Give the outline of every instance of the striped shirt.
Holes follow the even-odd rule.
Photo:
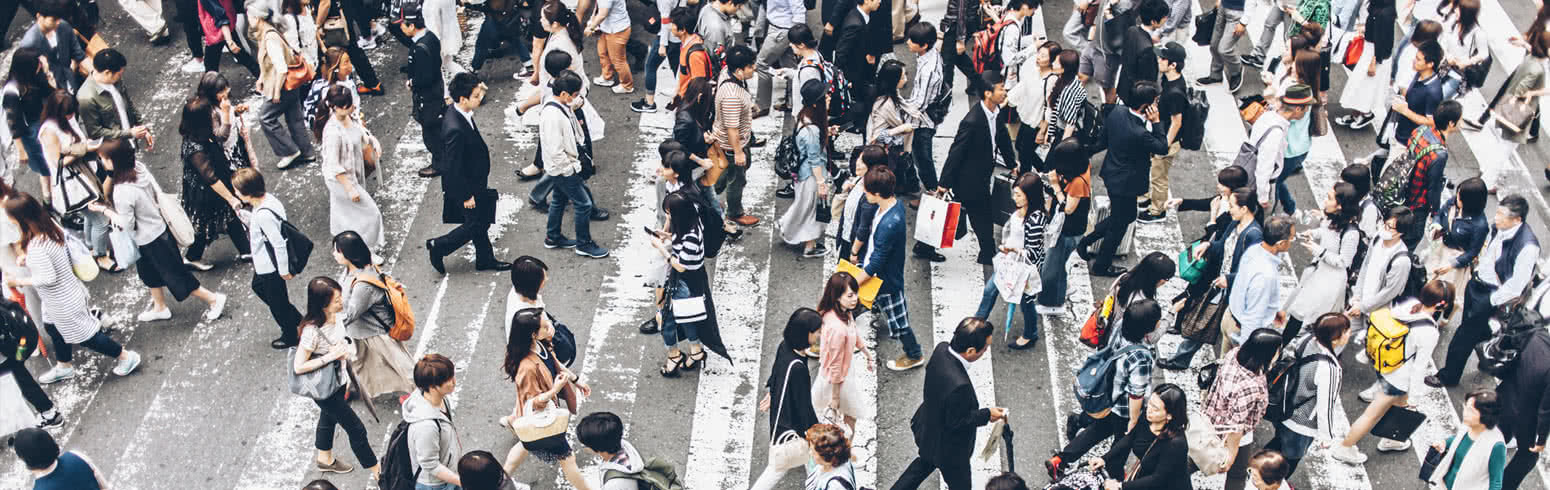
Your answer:
[[[1065,128],[1076,124],[1078,115],[1083,102],[1087,100],[1087,92],[1083,83],[1073,79],[1071,83],[1066,86],[1057,97],[1056,104],[1047,106],[1049,126],[1054,133],[1057,139],[1063,139]]]
[[[702,268],[704,264],[703,233],[697,225],[692,232],[679,236],[675,236],[672,246],[673,256],[685,270],[697,270]]]
[[[943,74],[942,61],[937,48],[933,47],[916,58],[915,84],[905,101],[907,105],[925,114],[927,108],[942,92]],[[929,117],[919,122],[918,128],[933,129],[936,125]]]
[[[716,111],[712,129],[720,147],[724,150],[731,152],[734,148],[729,141],[728,130],[734,128],[739,129],[741,142],[745,152],[748,140],[751,136],[752,112],[755,104],[744,83],[735,79],[729,73],[723,75],[715,90]]]
[[[56,326],[63,340],[71,344],[78,344],[87,340],[97,333],[100,326],[95,317],[89,311],[88,292],[83,283],[74,275],[71,259],[65,244],[40,235],[31,239],[26,247],[27,258],[26,263],[35,287],[41,299],[43,320]]]

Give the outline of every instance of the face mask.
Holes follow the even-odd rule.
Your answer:
[[[1384,241],[1388,241],[1394,239],[1395,234],[1393,231],[1385,229],[1379,232],[1379,236],[1380,240]]]

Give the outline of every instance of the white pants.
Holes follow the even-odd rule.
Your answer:
[[[163,17],[162,12],[163,8],[160,0],[120,0],[120,4],[135,22],[150,34],[154,34],[166,27],[166,21]]]
[[[770,448],[767,466],[749,490],[771,490],[777,485],[779,480],[789,470],[803,467],[809,458],[809,447],[805,439],[794,434],[790,434],[779,442]]]

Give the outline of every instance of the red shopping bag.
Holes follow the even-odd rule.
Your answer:
[[[958,228],[962,204],[933,195],[927,194],[922,196],[916,219],[914,237],[918,241],[936,248],[951,248],[955,241]]]

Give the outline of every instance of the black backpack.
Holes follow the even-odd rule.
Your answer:
[[[381,471],[378,481],[380,490],[414,490],[420,471],[417,463],[412,457],[409,450],[408,431],[412,423],[401,420],[391,433],[387,445],[379,462]],[[437,425],[438,433],[442,422],[438,419],[432,419]]]
[[[1283,352],[1267,374],[1269,389],[1269,404],[1264,416],[1265,421],[1281,422],[1289,419],[1298,408],[1314,400],[1315,397],[1295,399],[1296,391],[1300,383],[1300,371],[1304,365],[1314,362],[1338,362],[1329,355],[1322,353],[1308,355],[1303,353],[1314,340],[1313,335],[1303,335],[1296,348]]]
[[[1104,120],[1107,114],[1116,107],[1112,104],[1106,104],[1101,108],[1095,106],[1089,101],[1084,100],[1078,109],[1077,120],[1077,128],[1074,134],[1083,149],[1087,151],[1089,155],[1096,154],[1104,149],[1102,143],[1105,129]]]
[[[1423,263],[1419,257],[1408,251],[1396,254],[1390,258],[1385,268],[1385,276],[1388,270],[1395,266],[1395,262],[1402,257],[1408,257],[1411,263],[1400,297],[1418,297],[1421,289],[1427,281],[1427,272]]]
[[[21,305],[8,299],[0,298],[0,355],[4,355],[4,360],[25,361],[37,350],[41,340],[36,326],[30,317]]]
[[[287,220],[281,217],[273,209],[265,208],[280,221],[281,239],[287,248],[288,252],[288,263],[291,275],[299,275],[306,265],[314,246],[313,241]],[[268,251],[272,263],[276,260],[272,244]]]
[[[719,75],[724,65],[722,59],[722,49],[712,52],[708,51],[703,42],[687,47],[687,54],[684,61],[692,61],[696,52],[705,54],[709,60],[708,64],[709,80],[714,81],[719,79]],[[681,75],[687,76],[691,73],[688,63],[684,63],[680,68]]]
[[[1179,140],[1181,148],[1189,150],[1200,150],[1202,146],[1205,132],[1206,121],[1210,110],[1210,104],[1204,92],[1198,89],[1188,88],[1185,93],[1187,102],[1182,118],[1182,125],[1179,131]]]
[[[1545,330],[1544,326],[1549,322],[1538,313],[1536,305],[1520,304],[1503,315],[1498,316],[1503,327],[1487,340],[1476,345],[1473,350],[1477,355],[1479,370],[1500,379],[1505,379],[1515,371],[1517,362],[1524,348]]]

